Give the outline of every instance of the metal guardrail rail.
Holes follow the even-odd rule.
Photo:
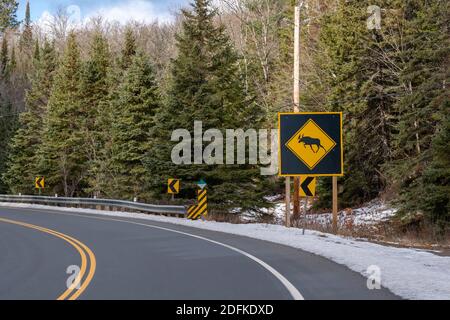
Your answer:
[[[186,208],[182,206],[154,205],[128,201],[107,199],[79,198],[56,197],[40,196],[16,195],[0,195],[0,202],[13,203],[18,203],[39,204],[66,207],[92,208],[100,210],[108,210],[140,212],[151,214],[178,216],[184,217],[186,214]]]

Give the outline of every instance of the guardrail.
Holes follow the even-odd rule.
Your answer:
[[[182,206],[154,205],[128,201],[107,199],[79,198],[55,197],[42,196],[12,195],[0,195],[0,202],[38,204],[66,207],[91,208],[99,210],[126,211],[147,213],[148,214],[152,214],[174,216],[184,217],[186,214],[186,208]]]

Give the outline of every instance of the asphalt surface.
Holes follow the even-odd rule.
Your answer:
[[[245,237],[145,220],[98,216],[77,213],[1,207],[0,215],[0,299],[76,299],[201,300],[288,300],[297,297],[291,292],[296,290],[305,299],[399,299],[385,288],[379,290],[369,290],[364,277],[348,268],[321,257],[290,247]],[[73,273],[69,266],[77,266],[81,268],[79,290],[66,282]],[[290,290],[289,284],[296,288]]]

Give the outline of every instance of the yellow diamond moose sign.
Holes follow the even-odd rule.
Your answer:
[[[339,176],[343,175],[342,121],[342,113],[279,113],[280,157],[280,176]]]

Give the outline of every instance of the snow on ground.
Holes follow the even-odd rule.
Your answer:
[[[384,202],[380,200],[375,200],[370,202],[363,207],[357,209],[345,210],[338,213],[338,226],[347,225],[351,224],[352,226],[373,225],[385,221],[394,216],[397,210],[395,208],[391,208]],[[284,202],[276,202],[273,209],[264,209],[263,212],[274,217],[276,223],[280,224],[284,224],[285,218],[285,210],[286,206]],[[330,226],[332,223],[332,213],[324,213],[322,214],[307,214],[306,219],[306,224],[319,224],[323,226]],[[245,222],[258,222],[258,216],[250,212],[243,212],[241,215],[241,219]],[[281,196],[274,196],[266,199],[269,201],[275,200],[279,201]],[[304,207],[303,199],[300,204],[302,211]],[[291,213],[293,208],[291,204]],[[308,210],[310,209],[310,205],[308,205]]]
[[[309,230],[303,235],[301,229],[289,229],[280,225],[258,224],[235,224],[201,221],[192,221],[185,219],[146,215],[137,213],[115,212],[73,208],[60,208],[36,205],[18,204],[0,204],[0,206],[41,209],[102,215],[107,216],[135,218],[168,223],[245,236],[290,246],[325,257],[340,264],[346,265],[351,269],[367,277],[369,266],[376,266],[380,267],[382,285],[390,289],[393,293],[408,299],[450,299],[450,257],[443,257],[424,250],[389,247],[364,241],[327,234]]]

